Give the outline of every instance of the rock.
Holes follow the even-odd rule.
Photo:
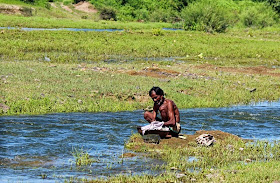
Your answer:
[[[256,90],[256,88],[252,89],[251,88],[250,92],[255,92]]]
[[[45,56],[44,59],[45,61],[50,62],[51,60],[51,59]]]
[[[144,141],[144,142],[148,143],[152,143],[159,144],[160,143],[160,139],[161,139],[159,135],[157,134],[146,134],[148,135],[143,135],[142,137]]]
[[[176,178],[181,178],[187,175],[180,173],[178,173],[177,175],[176,173]]]
[[[244,161],[248,163],[251,162],[253,161],[250,159],[247,159]]]
[[[178,134],[178,138],[183,139],[187,139],[185,136],[180,134],[179,136]]]
[[[10,108],[10,107],[2,103],[0,103],[0,112],[1,110],[6,113]]]
[[[153,107],[149,106],[144,109],[142,110],[152,112],[153,111]]]

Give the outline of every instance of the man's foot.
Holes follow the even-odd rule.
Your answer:
[[[169,135],[164,136],[167,138],[171,138],[173,136],[169,134]]]

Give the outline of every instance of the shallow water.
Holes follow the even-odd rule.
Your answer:
[[[68,113],[30,116],[0,116],[1,132],[0,160],[1,160],[0,182],[63,182],[66,178],[73,177],[88,177],[92,178],[101,177],[118,174],[124,174],[161,173],[151,169],[151,164],[160,165],[164,162],[152,160],[141,156],[137,156],[130,158],[120,158],[121,154],[129,151],[124,149],[124,144],[129,138],[132,133],[136,133],[136,127],[146,125],[143,119],[143,111],[111,113]],[[181,114],[182,134],[192,134],[198,130],[220,130],[231,133],[247,139],[262,139],[273,140],[280,139],[280,112],[279,114],[280,101],[271,103],[265,102],[247,106],[237,106],[226,108],[205,108],[180,110]],[[77,169],[74,162],[74,158],[71,153],[74,148],[83,149],[87,150],[92,157],[97,160],[91,167]],[[43,175],[48,176],[43,181]]]

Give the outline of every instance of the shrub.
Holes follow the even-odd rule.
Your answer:
[[[233,1],[221,0],[201,0],[192,3],[184,9],[182,11],[181,15],[184,20],[185,24],[184,23],[185,29],[194,30],[196,30],[210,32],[225,32],[225,31],[229,26],[233,25],[236,20],[234,14],[235,16],[236,9],[237,9],[235,5],[236,5]]]
[[[136,10],[135,11],[135,16],[136,20],[149,20],[149,11],[146,9],[138,9]]]
[[[268,0],[268,2],[273,9],[280,15],[280,0]]]
[[[175,10],[168,8],[170,9],[162,9],[158,8],[160,9],[155,9],[155,10],[151,12],[150,17],[150,21],[155,22],[172,22],[175,18],[176,20],[177,14],[176,16],[176,11],[173,11]]]
[[[65,0],[64,2],[63,0],[63,5],[66,5],[64,6],[72,4],[73,1],[71,0]]]
[[[117,15],[117,19],[120,20],[122,20],[131,21],[135,19],[134,8],[128,5],[124,5],[126,6],[122,6],[119,10]]]
[[[27,7],[23,7],[22,6],[21,11],[24,16],[33,16],[35,11],[33,8]]]
[[[240,2],[241,11],[239,17],[241,25],[241,26],[250,27],[262,28],[266,27],[271,26],[277,23],[277,13],[269,6],[265,3],[257,3],[246,1],[242,2]]]
[[[103,7],[100,12],[100,18],[103,20],[116,20],[116,12],[114,8],[110,7]]]

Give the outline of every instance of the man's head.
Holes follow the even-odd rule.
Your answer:
[[[158,87],[153,87],[149,92],[149,96],[151,97],[155,104],[159,105],[163,103],[164,99],[164,93],[162,89]]]

